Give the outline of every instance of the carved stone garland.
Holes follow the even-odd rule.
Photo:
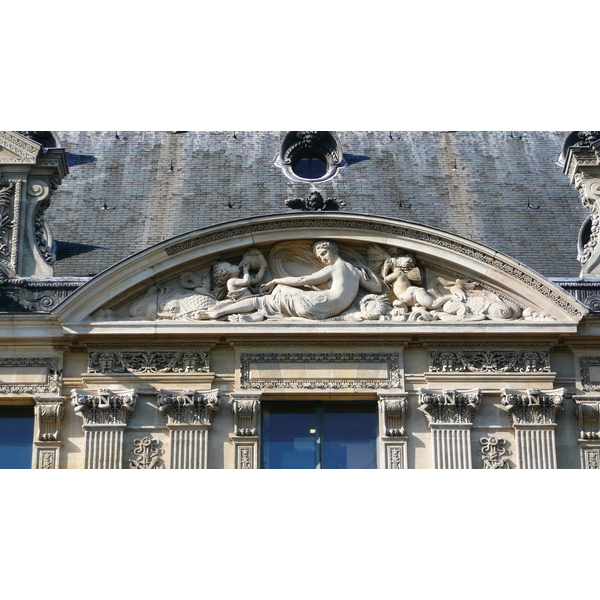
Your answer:
[[[231,437],[234,447],[235,469],[257,469],[259,464],[259,435],[260,409],[261,405],[260,401],[261,393],[231,393],[231,403],[234,420],[234,433]]]
[[[380,467],[387,469],[407,469],[407,438],[405,434],[405,413],[408,405],[406,392],[379,392],[378,396],[380,443]]]
[[[524,469],[556,469],[555,431],[556,427],[555,417],[557,411],[564,408],[566,390],[562,388],[546,391],[535,389],[523,391],[513,390],[504,388],[502,392],[502,405],[512,418],[515,435],[517,468]]]
[[[479,409],[481,401],[481,393],[479,389],[474,389],[462,391],[454,390],[432,390],[419,388],[419,409],[425,414],[432,436],[433,465],[435,469],[472,469],[471,443],[470,432],[472,426],[475,412]]]
[[[207,469],[207,437],[216,413],[219,409],[221,401],[217,389],[205,392],[200,392],[193,390],[176,391],[158,390],[158,406],[171,433],[171,446],[170,469]]]
[[[578,444],[580,448],[581,469],[600,469],[600,396],[596,395],[594,396],[574,396],[575,408],[575,415],[579,421],[579,431],[580,429]]]
[[[84,420],[83,428],[85,433],[85,469],[121,469],[123,457],[123,434],[135,408],[137,400],[137,395],[134,390],[126,390],[118,392],[102,389],[95,392],[77,389],[72,391],[72,404],[76,411]]]
[[[33,468],[40,469],[58,469],[60,448],[63,444],[60,440],[60,435],[61,421],[64,415],[64,398],[60,397],[47,398],[39,397],[34,397],[35,403],[34,413],[35,417],[34,450],[35,454],[33,464]]]

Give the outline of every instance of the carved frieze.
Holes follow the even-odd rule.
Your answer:
[[[128,373],[140,374],[145,373],[205,373],[209,371],[209,351],[200,350],[164,351],[153,350],[128,352],[108,349],[106,350],[90,351],[88,363],[88,373],[107,373],[111,374]]]
[[[211,425],[217,411],[219,410],[221,401],[218,390],[214,389],[206,392],[200,392],[193,390],[175,391],[163,390],[159,390],[157,398],[159,410],[162,412],[165,422],[170,425],[186,425],[209,426]]]
[[[56,393],[60,387],[60,379],[58,371],[58,358],[54,357],[0,357],[0,393],[9,394],[23,394]],[[9,381],[3,378],[4,374],[10,374]]]
[[[294,389],[341,389],[345,388],[368,389],[397,389],[402,387],[399,355],[395,353],[353,353],[347,352],[307,353],[301,352],[283,353],[241,353],[240,358],[240,389],[258,389],[262,390],[275,388]],[[316,376],[317,370],[325,364],[331,365],[333,376]],[[278,365],[283,372],[279,377],[270,374],[274,365]],[[344,375],[350,364],[356,367],[357,373],[350,375]],[[266,368],[266,375],[260,372],[261,367]],[[378,378],[371,375],[375,371],[379,373]],[[340,371],[340,375],[335,374],[336,368]],[[287,369],[289,374],[284,374]]]
[[[514,425],[546,425],[555,424],[555,419],[557,411],[564,408],[566,390],[562,388],[546,391],[541,391],[537,389],[531,389],[524,391],[513,390],[505,388],[502,392],[501,402],[504,407],[512,418]]]
[[[504,456],[510,453],[505,446],[506,442],[505,438],[497,438],[491,434],[490,436],[481,438],[480,441],[482,447],[480,450],[484,469],[495,469],[510,468],[508,456]]]
[[[429,351],[429,368],[431,372],[508,372],[529,373],[550,372],[549,352],[545,350],[517,350],[513,351],[495,350],[484,350],[464,351],[443,349]]]
[[[35,163],[42,146],[26,137],[10,131],[0,131],[0,145],[16,155],[15,157],[3,156],[1,161],[3,164],[20,163]]]
[[[137,458],[129,460],[129,469],[164,469],[164,465],[160,457],[164,451],[160,448],[160,444],[159,440],[153,439],[148,436],[140,439],[135,439],[133,442],[134,448],[133,452]]]
[[[478,411],[481,401],[481,393],[479,389],[473,389],[461,391],[457,390],[434,390],[419,388],[419,408],[425,415],[428,421],[429,425],[436,424],[472,424],[475,411]]]
[[[126,426],[135,408],[137,400],[137,393],[133,390],[125,390],[117,392],[106,389],[101,389],[95,392],[75,389],[72,393],[72,403],[75,413],[80,415],[84,420],[84,424],[89,426],[116,425]]]

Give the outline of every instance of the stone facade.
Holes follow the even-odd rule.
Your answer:
[[[274,403],[370,406],[377,421],[376,466],[382,469],[600,468],[598,396],[600,389],[600,334],[593,311],[549,278],[578,274],[548,267],[542,275],[525,263],[491,248],[493,240],[476,240],[445,228],[385,213],[361,186],[347,187],[361,161],[347,149],[363,135],[314,137],[318,132],[291,132],[273,147],[271,134],[243,134],[252,147],[246,159],[284,156],[264,180],[275,188],[286,181],[304,204],[286,212],[236,219],[219,216],[186,233],[177,233],[174,220],[160,223],[137,253],[124,242],[107,252],[96,252],[103,234],[86,229],[90,249],[63,259],[78,268],[65,279],[61,258],[41,217],[67,209],[81,191],[78,183],[66,188],[62,210],[56,190],[50,214],[50,195],[84,149],[81,137],[67,134],[65,148],[42,151],[43,145],[22,132],[6,132],[0,138],[0,197],[4,216],[3,294],[6,310],[0,313],[0,408],[16,404],[34,407],[33,468],[144,469],[257,469],[263,464],[266,409]],[[589,136],[575,150],[567,149],[565,170],[594,212],[594,189],[585,177],[593,171],[594,140]],[[315,210],[293,158],[314,150],[325,166],[317,187],[330,202]],[[108,167],[101,176],[124,193],[105,202],[103,216],[134,192],[124,174],[116,176]],[[193,154],[181,153],[181,143],[170,137],[174,169],[192,170]],[[39,282],[54,299],[44,310],[23,300]],[[219,174],[234,168],[210,144],[207,151]],[[156,134],[127,134],[128,144],[147,144]],[[354,192],[352,212],[343,207],[341,189]],[[73,224],[66,212],[56,219],[58,232]],[[415,193],[419,173],[401,193]],[[28,225],[16,225],[16,214],[27,215]],[[91,278],[91,263],[106,269]],[[382,168],[380,177],[391,185],[392,175]],[[572,200],[577,201],[577,190],[567,185]],[[199,140],[218,138],[201,133]],[[242,145],[232,154],[244,155]]]

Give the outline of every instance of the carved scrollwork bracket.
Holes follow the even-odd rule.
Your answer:
[[[378,403],[381,422],[381,435],[392,437],[396,437],[403,436],[405,432],[405,415],[408,404],[407,398],[407,394],[403,392],[399,393],[394,393],[378,392],[379,399]]]
[[[258,436],[258,427],[260,412],[260,398],[261,394],[231,394],[231,400],[232,410],[234,417],[234,435],[242,437]]]
[[[447,424],[472,424],[475,411],[478,411],[481,401],[481,394],[480,389],[473,389],[461,391],[457,390],[443,390],[439,391],[419,388],[419,408],[426,416],[429,425],[442,423]]]
[[[35,403],[34,413],[35,417],[35,424],[34,445],[35,449],[34,468],[41,469],[53,469],[58,468],[60,448],[62,444],[60,437],[61,421],[64,415],[64,398],[60,397],[34,397]]]
[[[600,441],[600,396],[591,397],[579,396],[574,396],[575,408],[575,415],[579,421],[579,437],[580,441],[593,440]]]

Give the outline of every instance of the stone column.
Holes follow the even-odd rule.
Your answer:
[[[116,392],[105,389],[94,392],[83,390],[72,390],[72,404],[75,408],[75,413],[79,414],[84,420],[83,428],[85,433],[85,469],[121,469],[123,457],[123,435],[137,402],[137,395],[134,390],[127,390]]]
[[[556,469],[555,431],[556,427],[555,418],[556,412],[564,407],[564,400],[565,389],[561,388],[543,392],[537,389],[523,391],[513,390],[504,388],[502,392],[502,405],[512,418],[515,436],[517,468],[524,469]]]
[[[64,415],[64,397],[34,397],[35,403],[34,413],[35,417],[34,430],[34,446],[32,468],[37,469],[58,469],[60,448],[63,444],[60,440],[60,434],[61,420]]]
[[[474,414],[479,408],[481,401],[480,389],[463,390],[431,390],[419,388],[419,409],[425,414],[432,436],[433,465],[435,469],[472,469],[471,439],[470,432],[473,424]]]
[[[214,417],[220,406],[220,400],[217,389],[204,392],[192,390],[176,391],[158,390],[158,406],[163,415],[171,435],[170,464],[170,469],[207,469],[207,449],[208,433],[211,428]]]
[[[231,393],[231,402],[234,419],[234,433],[231,437],[234,445],[235,469],[259,469],[259,444],[260,402],[261,392],[258,393]]]
[[[580,430],[578,443],[580,450],[581,469],[600,469],[600,396],[574,396],[575,408],[575,415],[579,420],[579,426]]]
[[[379,437],[380,441],[379,450],[379,467],[385,469],[407,469],[407,439],[405,432],[404,422],[407,405],[407,394],[403,392],[385,392],[378,392],[379,399],[378,403],[379,413]]]

